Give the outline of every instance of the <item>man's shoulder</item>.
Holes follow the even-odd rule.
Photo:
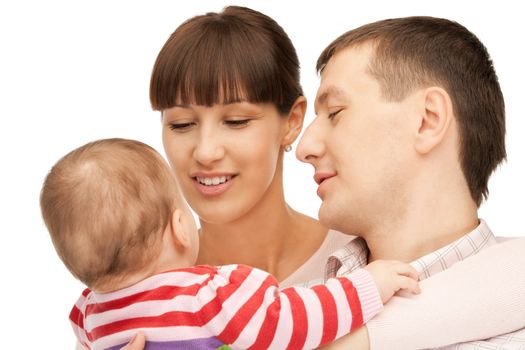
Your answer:
[[[496,239],[496,243],[501,243],[512,240],[518,239],[520,237],[508,237],[496,236],[495,239]]]

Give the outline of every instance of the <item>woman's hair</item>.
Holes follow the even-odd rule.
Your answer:
[[[294,46],[282,28],[271,18],[259,12],[244,7],[228,6],[220,13],[209,13],[191,18],[178,27],[165,44],[158,56],[153,69],[150,86],[150,99],[153,109],[162,110],[178,105],[196,104],[210,106],[214,104],[231,103],[245,101],[256,103],[273,103],[281,114],[287,114],[297,98],[303,94],[300,84],[299,62]]]
[[[89,287],[94,288],[113,283],[130,274],[144,271],[150,262],[154,260],[161,247],[162,235],[180,198],[175,180],[167,164],[154,149],[138,141],[119,139],[106,139],[89,143],[72,151],[59,160],[46,177],[41,193],[40,202],[42,214],[56,250],[62,260],[71,273]]]

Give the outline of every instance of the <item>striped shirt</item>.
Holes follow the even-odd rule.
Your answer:
[[[411,265],[417,270],[420,281],[447,269],[454,264],[467,258],[498,242],[485,221],[481,220],[479,226],[471,232],[452,243],[412,262]],[[328,260],[325,271],[326,278],[347,274],[366,265],[368,260],[369,251],[364,239],[359,237],[353,240],[333,254]],[[439,350],[525,350],[525,328],[514,332],[487,339],[455,344],[439,348]],[[389,348],[388,344],[383,344],[382,348]]]
[[[366,322],[382,309],[382,304],[376,285],[367,270],[359,269],[346,277],[330,279],[326,284],[308,288],[292,287],[280,291],[276,279],[266,272],[242,265],[231,265],[216,267],[200,266],[174,270],[152,276],[130,287],[105,294],[99,294],[86,289],[71,311],[70,319],[79,342],[89,349],[121,349],[139,330],[145,333],[147,341],[147,349],[215,349],[225,345],[240,349],[293,349],[314,348],[337,339]]]

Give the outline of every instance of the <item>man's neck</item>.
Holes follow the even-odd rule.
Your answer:
[[[393,220],[385,220],[377,224],[364,237],[370,249],[370,261],[381,259],[394,259],[409,262],[428,254],[449,244],[475,229],[479,224],[477,213],[477,207],[470,197],[460,196],[453,198],[446,195],[440,196],[435,196],[432,201],[424,200],[424,196],[420,196],[408,204],[408,208],[404,212],[404,217]]]

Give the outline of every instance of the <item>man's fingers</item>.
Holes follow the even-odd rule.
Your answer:
[[[120,349],[123,350],[143,350],[145,346],[145,338],[144,334],[139,332],[133,338],[127,345]]]

